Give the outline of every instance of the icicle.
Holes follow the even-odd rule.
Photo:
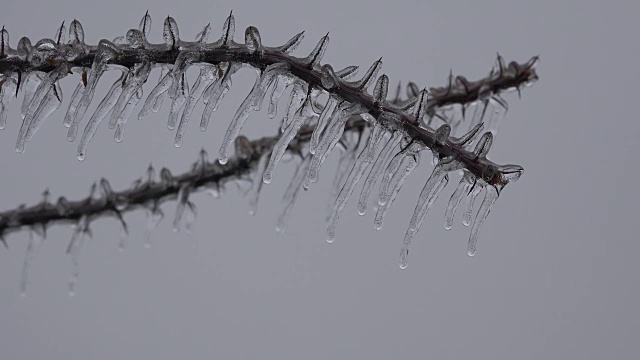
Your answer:
[[[81,82],[79,82],[76,87],[71,97],[71,102],[70,100],[69,106],[64,119],[63,125],[67,128],[71,126],[77,110],[78,105],[82,97],[84,90],[84,84]]]
[[[99,42],[95,56],[82,97],[76,110],[74,119],[69,129],[67,137],[68,141],[74,141],[76,137],[79,122],[80,122],[93,98],[98,81],[107,69],[107,64],[110,59],[116,56],[120,49],[114,44],[104,39]]]
[[[280,132],[284,132],[284,131],[289,125],[294,117],[294,115],[299,109],[302,105],[305,100],[307,93],[307,84],[296,80],[293,84],[293,88],[289,96],[289,102],[287,107],[287,111],[282,120]]]
[[[263,184],[263,174],[267,165],[270,155],[270,151],[265,151],[260,158],[253,177],[250,190],[250,195],[249,203],[250,209],[249,211],[250,215],[255,215],[257,211],[258,204],[260,192]]]
[[[94,136],[101,122],[113,108],[121,93],[123,80],[127,75],[123,72],[120,78],[114,81],[107,94],[100,103],[86,126],[78,146],[77,155],[78,160],[83,161],[86,156],[86,151],[89,143]],[[111,121],[109,124],[109,128],[115,128],[117,120],[117,117],[111,127]]]
[[[36,232],[33,228],[29,233],[29,241],[27,247],[22,269],[21,274],[21,282],[20,284],[21,296],[25,297],[29,281],[29,274],[34,260],[44,240],[44,234],[33,234]]]
[[[141,87],[138,90],[126,104],[121,114],[123,119],[128,119],[136,105],[141,100],[143,96],[143,91]],[[117,142],[121,142],[123,138],[123,134],[125,125],[126,125],[126,120],[120,124],[116,124],[116,130],[114,136],[114,140]]]
[[[384,218],[401,189],[405,181],[419,163],[420,153],[422,147],[414,143],[394,157],[387,168],[387,175],[381,180],[379,206],[374,221],[374,228],[378,230],[382,229]]]
[[[271,95],[270,102],[268,110],[268,114],[269,118],[274,118],[277,114],[277,104],[282,95],[288,86],[294,82],[293,78],[285,76],[277,76],[276,82]]]
[[[43,121],[48,118],[51,114],[59,108],[63,100],[62,91],[58,83],[57,82],[51,86],[51,90],[47,94],[38,107],[32,118],[31,123],[27,131],[25,140],[29,141],[32,137],[39,129]]]
[[[468,226],[471,224],[473,208],[474,208],[475,201],[477,197],[482,189],[482,185],[477,182],[479,181],[474,179],[474,181],[471,188],[467,194],[467,202],[465,211],[463,214],[463,225]]]
[[[200,61],[201,57],[201,53],[198,51],[184,51],[178,55],[170,73],[173,79],[171,86],[169,88],[169,97],[173,99],[176,95],[179,85],[180,85],[178,80],[183,77],[186,76],[186,72],[191,65],[196,62]]]
[[[303,183],[311,157],[308,155],[303,158],[301,162],[297,167],[292,179],[287,188],[282,200],[284,207],[277,221],[276,230],[277,232],[284,233],[286,228],[287,222]]]
[[[189,203],[190,188],[186,185],[181,186],[177,195],[178,201],[176,208],[174,220],[173,225],[173,231],[177,232],[180,230],[182,219],[187,208],[187,204]]]
[[[147,249],[151,246],[153,238],[153,232],[157,227],[164,217],[163,211],[159,208],[157,203],[155,203],[151,209],[147,209],[147,222],[145,232],[145,237],[144,245]]]
[[[309,184],[317,181],[319,168],[322,164],[342,135],[344,128],[346,122],[350,116],[364,112],[360,105],[344,102],[337,106],[337,114],[330,123],[321,140],[311,161],[303,187],[308,190]]]
[[[147,98],[138,116],[138,120],[143,120],[147,116],[149,112],[156,108],[156,112],[159,109],[162,103],[162,95],[170,88],[173,81],[172,77],[171,72],[167,72],[164,76],[161,76],[159,83],[156,85]]]
[[[145,42],[147,41],[146,37],[147,38],[150,32],[152,21],[151,17],[147,11],[141,20],[139,24],[139,29],[143,34],[145,38]]]
[[[272,64],[264,70],[260,76],[257,76],[253,88],[239,107],[236,112],[226,132],[220,148],[219,163],[224,165],[228,159],[228,151],[231,145],[239,134],[245,122],[248,118],[252,110],[255,110],[257,106],[262,100],[266,92],[267,88],[273,77],[284,71],[285,67],[281,64]]]
[[[415,222],[414,230],[410,224],[404,239],[400,254],[400,261],[399,265],[401,269],[406,269],[408,262],[409,247],[412,239],[421,226],[421,225],[424,220],[429,209],[435,201],[440,193],[448,183],[448,176],[445,172],[444,175],[438,175],[430,185],[430,180],[434,177],[433,175],[436,174],[436,169],[429,179],[428,179],[424,189],[420,196],[419,202],[414,213],[414,215],[411,222]],[[429,194],[427,198],[423,198],[426,189]],[[424,202],[421,205],[420,202]]]
[[[317,66],[318,66],[323,57],[329,42],[329,33],[322,37],[316,46],[313,50],[307,57],[301,61],[306,64],[308,68],[312,69]]]
[[[245,44],[248,49],[253,52],[258,51],[262,49],[261,37],[258,29],[253,26],[249,26],[245,31]]]
[[[170,131],[174,129],[180,112],[185,105],[187,96],[189,91],[188,84],[184,73],[180,78],[178,87],[176,95],[173,99],[168,120],[167,126]]]
[[[363,186],[358,204],[358,212],[361,216],[365,215],[370,192],[375,184],[378,178],[384,170],[384,165],[388,164],[395,148],[397,147],[402,139],[402,135],[398,132],[394,132],[389,139],[376,159],[372,166]]]
[[[340,101],[338,97],[334,96],[330,96],[321,113],[319,119],[313,132],[309,143],[310,153],[314,154],[320,140],[323,131],[329,119],[334,117],[337,110],[337,106]]]
[[[327,202],[327,212],[326,221],[329,221],[335,201],[342,187],[344,178],[349,174],[351,168],[354,166],[358,156],[358,148],[360,144],[361,134],[357,132],[351,132],[344,134],[343,139],[338,143],[343,151],[339,159],[332,184],[332,193]]]
[[[16,91],[17,83],[12,77],[8,77],[4,80],[0,75],[0,131],[6,127],[7,113],[8,106],[12,98],[14,97],[13,94]]]
[[[121,128],[127,123],[129,114],[125,114],[125,108],[130,107],[134,107],[142,96],[142,88],[148,77],[151,69],[151,63],[146,61],[132,69],[132,75],[127,80],[122,88],[121,93],[116,102],[112,110],[110,122],[116,121],[116,127]],[[116,137],[116,141],[121,140],[121,137]],[[140,92],[140,97],[138,97],[138,92]]]
[[[485,195],[484,199],[479,209],[473,224],[471,231],[470,237],[468,243],[468,256],[474,256],[476,252],[476,247],[478,236],[479,231],[490,212],[493,205],[497,199],[499,195],[498,191],[495,187],[491,186],[486,186]]]
[[[215,79],[215,73],[214,75],[215,68],[210,66],[202,66],[198,77],[190,92],[186,102],[178,128],[174,144],[177,148],[182,145],[184,134],[192,113],[197,103],[201,97],[204,91]]]
[[[467,171],[459,183],[456,189],[452,195],[450,199],[446,210],[445,217],[445,223],[444,228],[449,231],[452,228],[455,215],[458,206],[464,196],[469,190],[471,184],[468,179]]]
[[[166,45],[170,48],[177,48],[180,46],[180,42],[178,26],[174,18],[167,16],[164,22],[163,35],[164,40]]]
[[[202,115],[200,127],[201,131],[206,131],[212,112],[216,110],[220,102],[224,96],[230,89],[232,85],[231,77],[237,70],[239,66],[235,64],[227,63],[226,68],[224,71],[224,75],[217,81],[210,85],[205,91],[203,95],[203,101],[206,105]]]
[[[32,72],[27,74],[26,78],[22,87],[24,89],[24,93],[23,102],[21,106],[21,118],[24,119],[28,113],[30,105],[32,100],[35,95],[36,90],[40,85],[43,79],[48,75],[42,72]]]
[[[80,269],[79,268],[80,264],[79,262],[82,249],[86,242],[86,235],[91,235],[89,228],[89,224],[86,215],[83,215],[75,226],[71,240],[66,252],[72,256],[72,264],[73,268],[72,273],[69,279],[69,295],[74,296],[76,291],[76,287]]]
[[[268,165],[267,165],[263,175],[263,180],[265,184],[271,183],[273,170],[284,154],[289,144],[308,120],[314,116],[313,110],[311,108],[311,103],[309,97],[294,115],[290,123],[281,135],[277,142],[274,146],[272,152]]]
[[[351,170],[344,185],[339,193],[333,208],[327,229],[326,238],[327,242],[332,243],[335,239],[335,233],[340,214],[346,205],[357,183],[364,173],[369,165],[373,162],[377,151],[378,145],[382,139],[385,133],[384,128],[377,122],[374,129],[367,142],[367,144],[358,157],[354,166]]]

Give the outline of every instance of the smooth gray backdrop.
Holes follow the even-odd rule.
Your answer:
[[[272,184],[264,187],[257,216],[248,215],[248,200],[232,185],[219,201],[203,194],[193,197],[200,213],[193,234],[171,232],[171,220],[161,223],[152,248],[143,248],[144,213],[127,215],[132,232],[125,252],[118,252],[119,226],[111,218],[93,223],[95,236],[83,254],[77,295],[71,299],[66,292],[71,260],[64,252],[72,231],[67,227],[53,227],[33,267],[27,297],[20,298],[19,281],[28,232],[9,236],[10,251],[0,251],[0,359],[519,359],[637,359],[640,315],[637,177],[640,128],[637,113],[640,48],[636,23],[640,9],[637,1],[332,1],[270,1],[250,3],[235,1],[50,1],[2,0],[0,22],[10,31],[13,48],[22,35],[35,40],[53,36],[61,21],[81,20],[89,43],[121,35],[137,24],[147,8],[153,18],[152,41],[161,42],[162,21],[169,14],[177,19],[182,39],[191,39],[210,21],[217,37],[231,8],[237,20],[237,40],[241,41],[246,26],[257,25],[266,45],[278,45],[303,29],[307,37],[296,54],[305,55],[328,30],[332,36],[325,60],[338,68],[353,64],[367,67],[381,55],[391,82],[413,80],[421,86],[442,86],[450,69],[473,80],[488,73],[498,51],[508,60],[523,61],[540,54],[540,81],[521,95],[505,95],[511,106],[489,156],[497,162],[522,164],[526,171],[519,182],[506,188],[483,228],[475,258],[465,255],[468,231],[457,217],[453,231],[443,230],[445,204],[454,187],[450,183],[413,242],[409,268],[403,272],[397,265],[400,245],[418,193],[431,170],[428,160],[409,179],[380,232],[373,229],[371,214],[359,218],[353,201],[343,214],[334,245],[324,242],[325,208],[336,157],[330,157],[319,183],[300,196],[286,235],[273,231],[282,195],[292,173],[292,165],[278,167]],[[79,162],[61,124],[76,78],[62,81],[66,100],[19,156],[13,149],[18,130],[20,101],[12,102],[7,128],[0,132],[0,208],[36,203],[45,188],[71,199],[86,195],[91,182],[105,175],[118,190],[140,176],[150,161],[178,173],[188,168],[203,145],[215,157],[229,120],[253,83],[252,71],[242,69],[205,134],[192,119],[183,147],[177,150],[166,126],[167,106],[143,122],[131,119],[122,144],[116,144],[104,123],[90,146],[86,161]],[[276,124],[263,113],[253,114],[243,133],[251,138],[276,132]],[[103,80],[97,94],[104,94],[113,72]],[[173,218],[174,204],[164,207],[167,217]]]

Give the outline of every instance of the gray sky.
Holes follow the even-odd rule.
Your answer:
[[[489,155],[494,162],[522,164],[526,170],[519,182],[506,188],[482,230],[475,258],[466,256],[467,231],[458,217],[452,231],[443,230],[445,204],[454,187],[450,183],[412,243],[410,266],[403,272],[397,265],[400,246],[418,194],[432,168],[426,160],[407,182],[380,232],[373,229],[372,216],[358,217],[353,200],[343,213],[334,245],[324,241],[326,203],[332,178],[326,175],[299,199],[285,235],[273,231],[282,195],[293,169],[286,164],[277,168],[272,185],[264,186],[257,216],[248,216],[248,200],[232,186],[219,201],[202,194],[193,198],[200,211],[193,234],[171,232],[171,220],[160,224],[152,249],[143,248],[144,214],[137,212],[126,217],[132,230],[126,251],[118,253],[119,227],[111,218],[93,223],[94,237],[83,253],[77,296],[70,298],[66,289],[72,261],[64,253],[72,231],[66,227],[53,227],[33,267],[27,298],[20,298],[19,281],[28,232],[10,235],[11,250],[0,253],[0,359],[134,359],[143,358],[306,359],[473,358],[486,359],[634,359],[639,336],[638,243],[636,232],[638,160],[640,127],[635,115],[640,58],[635,22],[640,9],[636,1],[506,1],[316,2],[270,1],[259,4],[221,1],[136,3],[116,0],[91,4],[79,1],[40,2],[4,0],[0,20],[10,32],[13,48],[22,35],[36,40],[52,36],[62,20],[81,20],[89,43],[121,35],[137,24],[147,8],[154,19],[151,41],[161,42],[162,20],[168,13],[178,21],[181,37],[190,40],[210,21],[216,37],[229,10],[234,9],[238,41],[249,24],[259,27],[265,45],[278,45],[303,29],[307,37],[296,53],[305,56],[328,30],[332,37],[324,60],[338,68],[348,65],[367,67],[381,55],[391,82],[412,80],[422,86],[442,86],[450,69],[473,80],[488,73],[498,51],[508,60],[523,61],[540,54],[540,81],[521,95],[504,95],[511,106]],[[62,121],[76,78],[61,82],[67,101],[47,121],[20,156],[13,150],[19,127],[19,100],[11,103],[7,128],[0,133],[0,208],[38,201],[43,189],[73,199],[85,195],[93,181],[105,175],[118,190],[140,176],[150,161],[178,173],[188,168],[203,145],[215,157],[228,123],[253,82],[252,71],[242,70],[234,79],[234,86],[213,117],[208,132],[202,134],[193,120],[181,149],[173,147],[173,133],[166,130],[167,106],[143,122],[131,119],[122,144],[116,144],[106,126],[100,128],[83,163],[75,159],[76,144],[68,143]],[[244,131],[248,137],[275,133],[277,124],[262,113],[252,115]],[[330,157],[323,174],[334,172],[336,156]],[[173,218],[174,204],[164,207],[169,220]],[[109,80],[103,79],[97,95],[105,93]]]

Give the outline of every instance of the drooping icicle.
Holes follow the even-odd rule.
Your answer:
[[[82,97],[76,110],[74,119],[69,128],[67,139],[70,141],[74,141],[76,137],[79,123],[84,115],[93,98],[98,81],[107,69],[107,63],[119,53],[119,48],[114,44],[104,39],[99,42],[91,69],[88,75],[87,83],[84,90]]]
[[[86,242],[86,236],[91,234],[87,217],[83,215],[74,227],[73,234],[69,245],[66,252],[72,256],[72,272],[69,278],[68,287],[70,297],[71,296],[75,296],[77,283],[79,277],[80,265],[80,258],[81,252]]]
[[[320,140],[322,133],[326,126],[329,119],[334,117],[335,115],[334,111],[336,111],[338,103],[341,102],[339,98],[335,96],[330,96],[321,113],[315,128],[310,139],[309,146],[311,154],[314,154]]]
[[[29,274],[34,260],[44,240],[45,234],[38,234],[33,230],[29,232],[29,240],[26,251],[21,273],[21,279],[20,286],[21,296],[25,297],[29,281]]]
[[[361,192],[358,204],[358,212],[361,216],[365,215],[370,193],[378,178],[383,172],[385,167],[389,162],[394,150],[399,144],[402,139],[402,135],[398,132],[394,132],[388,140],[374,162],[366,179]]]
[[[25,140],[29,141],[32,137],[39,129],[43,122],[54,112],[58,109],[62,102],[63,99],[62,90],[57,82],[51,86],[51,90],[47,93],[34,114],[29,127],[27,131]]]
[[[385,131],[381,124],[376,122],[374,129],[367,142],[367,144],[360,154],[349,174],[346,181],[338,195],[332,211],[327,229],[326,238],[327,242],[332,243],[335,239],[335,233],[340,214],[346,205],[357,183],[368,167],[374,161],[378,146],[384,135]]]
[[[293,118],[274,146],[272,152],[269,162],[265,169],[263,176],[263,180],[265,184],[271,183],[273,170],[284,154],[289,144],[294,138],[305,123],[314,116],[310,99],[309,97],[305,102],[293,116]]]
[[[179,78],[177,91],[173,99],[168,119],[167,126],[170,131],[174,129],[181,111],[185,105],[187,97],[189,93],[189,89],[187,81],[185,74],[181,74],[183,75]]]
[[[466,207],[465,211],[463,215],[463,226],[470,226],[472,219],[472,214],[477,196],[478,196],[482,189],[483,188],[479,181],[473,178],[472,183],[466,195],[467,200]]]
[[[319,168],[339,140],[343,133],[346,122],[350,116],[364,112],[365,112],[358,103],[352,104],[347,102],[343,102],[337,106],[337,113],[333,119],[329,121],[328,127],[320,141],[311,161],[303,187],[308,190],[310,183],[317,182]]]
[[[244,124],[248,118],[251,112],[255,110],[264,98],[268,86],[271,82],[272,78],[282,72],[286,68],[281,64],[273,64],[268,67],[257,77],[253,87],[245,99],[237,110],[226,132],[220,148],[219,161],[220,164],[226,164],[228,157],[228,152],[231,145],[239,134]]]
[[[485,186],[485,196],[483,201],[479,209],[473,224],[471,231],[470,237],[468,243],[468,256],[474,256],[476,252],[476,247],[478,236],[479,231],[490,212],[493,205],[497,199],[499,195],[497,188],[490,186]]]
[[[64,119],[63,124],[67,128],[71,126],[79,103],[82,97],[84,90],[84,84],[81,82],[79,82],[76,87],[71,97],[70,103]]]
[[[293,84],[293,88],[289,96],[289,101],[286,112],[282,120],[280,132],[284,132],[287,127],[289,126],[293,119],[295,114],[300,108],[305,100],[307,93],[308,88],[306,83],[299,81],[295,81]]]
[[[268,160],[270,156],[270,151],[265,151],[261,156],[259,160],[258,164],[255,170],[252,181],[249,196],[250,196],[249,201],[249,211],[250,215],[255,215],[257,211],[258,204],[260,192],[263,184],[263,174],[268,163]]]
[[[78,160],[83,161],[86,156],[86,151],[89,143],[94,136],[101,122],[113,108],[121,93],[123,80],[127,74],[123,72],[121,76],[114,82],[90,119],[85,128],[81,139],[78,146],[77,155]],[[110,121],[109,126],[111,128],[115,128],[117,120],[116,118],[112,127]]]
[[[167,70],[167,71],[160,79],[158,84],[156,85],[147,98],[141,110],[138,115],[138,120],[143,120],[147,116],[150,111],[156,112],[161,106],[163,97],[162,96],[170,87],[173,81],[171,74],[171,72]],[[156,111],[152,110],[156,108]]]
[[[227,63],[223,71],[222,69],[223,74],[221,78],[210,85],[205,91],[203,95],[203,101],[206,105],[203,111],[200,126],[201,131],[206,131],[212,112],[216,110],[220,102],[224,96],[230,89],[232,85],[231,76],[239,69],[239,65]]]
[[[408,262],[409,247],[412,239],[421,226],[425,218],[427,213],[437,198],[439,194],[446,186],[448,182],[448,176],[446,172],[442,175],[433,176],[436,172],[435,168],[432,176],[428,179],[424,189],[420,196],[419,201],[410,224],[409,228],[406,232],[400,254],[400,260],[399,265],[401,269],[406,269]],[[426,189],[429,195],[423,198]],[[432,183],[429,182],[434,178]],[[422,207],[419,210],[418,206]],[[415,225],[411,225],[415,222]]]
[[[132,74],[122,88],[121,93],[112,110],[111,117],[111,123],[115,118],[117,128],[122,128],[127,123],[129,114],[125,114],[125,108],[132,106],[135,107],[135,106],[139,100],[138,95],[139,90],[141,92],[144,84],[147,80],[151,69],[151,63],[146,61],[132,69]]]
[[[469,176],[465,171],[465,174],[459,183],[456,189],[450,198],[445,214],[445,223],[444,228],[449,231],[452,228],[455,215],[458,206],[462,199],[469,190],[472,184],[468,181]]]
[[[24,119],[29,111],[30,105],[32,100],[35,95],[36,89],[39,88],[41,83],[48,74],[41,72],[30,72],[23,81],[25,83],[21,86],[24,90],[23,101],[21,107],[21,118]]]
[[[139,88],[137,92],[132,96],[126,104],[120,116],[124,119],[128,119],[133,111],[138,102],[142,99],[143,95],[143,89]],[[119,124],[117,124],[114,136],[114,140],[117,142],[122,142],[123,138],[124,129],[126,124],[126,120],[125,120]]]
[[[348,132],[350,133],[345,133],[339,143],[342,153],[339,158],[337,168],[332,183],[332,192],[330,197],[328,197],[327,206],[326,221],[329,221],[335,201],[341,189],[345,179],[349,173],[351,168],[355,165],[359,152],[357,151],[360,145],[360,141],[362,138],[360,133],[356,132]]]
[[[269,118],[274,118],[277,114],[277,104],[283,93],[285,92],[286,88],[294,82],[294,78],[287,76],[277,76],[270,99],[268,113]]]
[[[303,183],[311,157],[309,154],[303,158],[301,162],[297,167],[292,179],[283,197],[282,202],[284,205],[282,212],[278,218],[276,226],[276,231],[282,233],[285,231],[288,219],[293,209],[294,205]]]
[[[205,89],[216,79],[214,72],[216,68],[209,66],[202,66],[200,69],[200,73],[197,79],[189,93],[189,97],[187,98],[175,138],[174,145],[178,147],[182,146],[184,134],[192,113],[197,103],[201,97]]]
[[[0,131],[6,127],[8,105],[13,98],[17,87],[17,81],[12,77],[8,77],[4,78],[0,74]]]
[[[418,166],[420,157],[420,152],[423,146],[413,143],[394,157],[389,164],[386,170],[386,174],[381,181],[379,200],[379,206],[374,221],[374,229],[379,230],[382,228],[384,219],[387,213],[401,189],[405,181],[414,169]]]

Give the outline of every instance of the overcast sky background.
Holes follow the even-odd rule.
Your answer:
[[[200,210],[193,234],[172,233],[170,219],[158,227],[152,249],[142,247],[145,217],[141,211],[126,216],[132,232],[125,252],[118,252],[119,226],[112,218],[91,224],[95,235],[83,253],[77,295],[70,298],[66,290],[72,260],[64,253],[72,232],[67,226],[53,227],[33,266],[27,298],[20,298],[19,281],[28,232],[9,235],[10,250],[0,252],[0,359],[141,359],[212,358],[229,359],[466,359],[636,359],[640,335],[638,242],[638,160],[640,128],[636,110],[640,55],[636,24],[640,8],[637,1],[491,1],[325,2],[268,1],[252,4],[230,1],[138,2],[114,0],[106,2],[2,0],[0,22],[10,31],[12,48],[21,36],[52,38],[61,21],[81,20],[89,43],[126,34],[148,9],[153,18],[152,42],[161,42],[162,20],[169,14],[177,20],[182,38],[190,40],[210,21],[216,38],[231,8],[236,16],[236,40],[241,41],[247,25],[259,27],[264,45],[279,45],[303,29],[307,37],[295,54],[306,55],[328,30],[332,36],[324,61],[338,68],[353,64],[366,68],[381,55],[391,83],[413,81],[422,86],[442,86],[450,69],[473,80],[488,73],[498,51],[508,60],[525,61],[540,54],[539,82],[517,95],[504,95],[511,106],[489,155],[495,162],[521,164],[526,170],[520,181],[506,188],[482,230],[475,258],[465,255],[469,229],[457,217],[453,231],[443,230],[445,206],[459,178],[453,178],[413,241],[409,269],[402,271],[397,266],[399,248],[420,190],[432,168],[426,160],[405,184],[381,231],[373,230],[372,215],[358,217],[353,200],[343,213],[334,245],[324,242],[325,209],[337,156],[329,158],[320,181],[300,196],[285,235],[274,232],[282,195],[292,173],[292,164],[277,167],[272,185],[264,186],[257,216],[250,217],[248,200],[232,185],[219,201],[201,193],[192,198]],[[122,189],[141,175],[150,161],[178,173],[188,169],[203,145],[214,159],[229,121],[254,82],[251,70],[242,70],[234,79],[233,88],[213,116],[208,132],[201,134],[196,123],[203,105],[198,106],[180,150],[173,146],[174,134],[166,129],[167,105],[143,123],[131,118],[121,145],[103,123],[83,163],[75,158],[76,143],[68,144],[62,121],[76,78],[62,81],[66,101],[33,138],[23,155],[14,152],[21,100],[11,103],[7,128],[0,133],[0,209],[38,202],[45,187],[72,200],[86,195],[92,182],[106,175],[115,189]],[[264,112],[253,114],[243,132],[250,138],[275,133],[276,125]],[[116,74],[110,72],[101,82],[92,111]],[[168,218],[173,219],[174,203],[163,207]],[[157,70],[149,77],[155,84]]]

